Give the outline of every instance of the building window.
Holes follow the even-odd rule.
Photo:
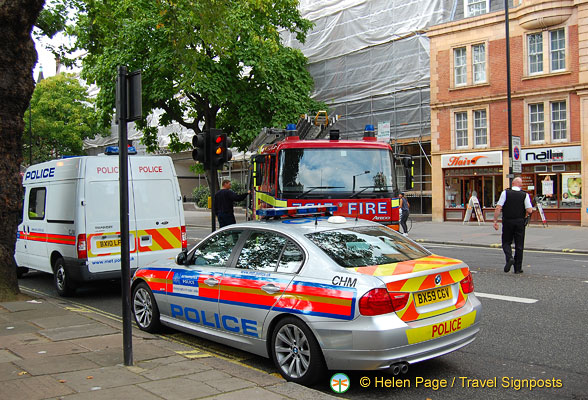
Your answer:
[[[537,33],[528,35],[528,48],[529,70],[530,75],[544,72],[543,71],[543,48],[542,33]]]
[[[456,112],[455,115],[455,124],[456,144],[456,148],[468,148],[468,131],[467,112]]]
[[[473,114],[474,124],[474,143],[475,147],[483,147],[487,146],[487,123],[486,110],[474,110]]]
[[[472,62],[473,66],[473,77],[474,83],[479,83],[486,82],[486,63],[485,44],[480,44],[472,46],[473,56]]]
[[[550,32],[550,43],[551,47],[550,51],[551,63],[551,71],[558,71],[565,70],[565,29],[559,29]]]
[[[551,102],[551,111],[552,141],[565,141],[567,138],[567,132],[566,125],[567,127],[566,101],[560,101],[556,102]]]
[[[542,102],[537,104],[529,104],[529,119],[530,141],[532,143],[542,143],[545,141],[544,126],[544,106]]]
[[[488,0],[466,0],[465,5],[466,9],[465,10],[465,17],[471,17],[487,13],[488,11]]]
[[[467,65],[466,50],[465,46],[460,48],[454,49],[454,80],[455,86],[463,85],[467,84]]]
[[[564,27],[559,29],[543,32],[532,33],[527,35],[526,59],[527,65],[526,69],[529,76],[534,75],[539,75],[545,73],[561,72],[566,70],[566,31]]]

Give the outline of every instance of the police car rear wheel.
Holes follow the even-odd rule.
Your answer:
[[[65,264],[64,259],[60,257],[55,261],[54,268],[54,281],[57,293],[63,297],[70,296],[74,294],[76,289],[65,269]]]
[[[272,354],[275,365],[286,380],[306,385],[312,384],[318,381],[322,377],[324,370],[324,362],[320,348],[316,339],[308,327],[301,321],[293,317],[287,317],[280,321],[273,332],[272,339]]]
[[[140,329],[149,332],[155,332],[160,328],[159,311],[152,293],[147,284],[141,281],[133,290],[132,303],[135,320]]]

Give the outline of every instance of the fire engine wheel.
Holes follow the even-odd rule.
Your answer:
[[[292,317],[286,317],[280,321],[273,331],[271,344],[273,360],[280,373],[286,380],[305,385],[310,385],[319,381],[322,377],[325,370],[323,357],[319,344],[311,331],[303,322],[296,318]]]
[[[141,282],[133,288],[132,301],[132,308],[135,320],[140,329],[152,333],[158,331],[160,328],[160,315],[157,304],[151,291],[147,284],[145,282]]]
[[[63,297],[72,296],[75,292],[76,288],[74,284],[67,273],[65,268],[65,264],[64,259],[60,257],[55,261],[54,268],[54,281],[56,290],[59,295]]]

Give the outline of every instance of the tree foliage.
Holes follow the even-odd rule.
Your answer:
[[[44,79],[37,83],[31,101],[31,106],[29,112],[25,113],[25,131],[23,143],[24,155],[29,154],[29,147],[32,143],[32,158],[34,163],[50,160],[60,156],[75,155],[80,155],[84,153],[83,146],[84,139],[93,137],[97,134],[105,135],[109,133],[106,129],[99,127],[97,114],[94,105],[94,101],[88,94],[88,88],[82,85],[75,75],[62,73],[55,76]],[[32,141],[30,135],[32,131]]]
[[[313,112],[325,106],[309,98],[313,88],[313,80],[306,69],[306,59],[300,51],[283,45],[279,30],[287,30],[295,33],[301,42],[312,25],[300,16],[295,0],[72,0],[80,10],[75,26],[68,31],[76,38],[76,49],[87,51],[82,63],[82,77],[89,82],[94,82],[101,88],[96,103],[102,111],[102,122],[109,126],[115,103],[115,82],[117,65],[126,65],[130,71],[142,70],[143,114],[159,107],[165,111],[160,117],[159,124],[165,126],[175,121],[197,133],[209,128],[221,128],[235,139],[233,144],[244,149],[263,127],[283,127],[288,123],[296,122],[301,113]],[[157,148],[156,131],[143,120],[137,124],[145,133],[143,141],[151,152]],[[170,146],[174,151],[183,149],[175,138]]]

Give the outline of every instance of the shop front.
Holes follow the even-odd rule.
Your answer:
[[[534,205],[541,204],[548,223],[560,223],[580,225],[582,201],[581,146],[563,146],[557,147],[522,149],[521,154],[523,189],[530,195]],[[540,221],[540,213],[534,213],[532,221]]]
[[[476,197],[481,208],[484,220],[489,220],[493,218],[495,206],[503,189],[503,164],[502,151],[491,151],[487,152],[447,154],[441,156],[441,163],[443,171],[444,189],[444,221],[463,221],[469,205],[471,206],[472,195]],[[472,212],[472,221],[477,217]]]

